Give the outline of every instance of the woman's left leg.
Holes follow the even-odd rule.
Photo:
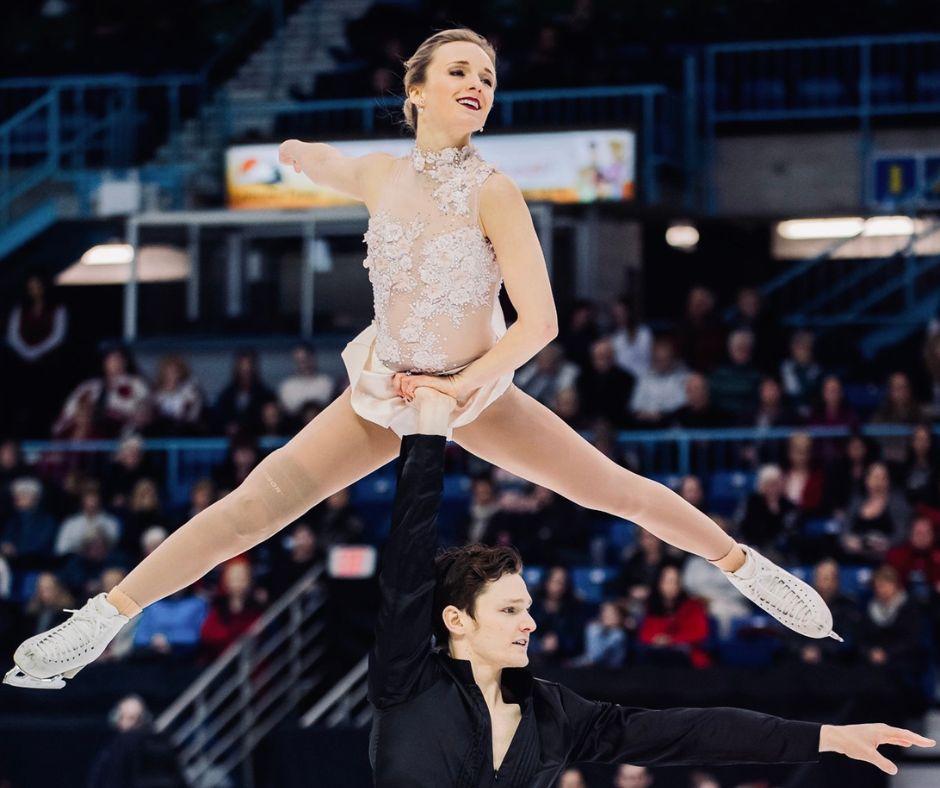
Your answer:
[[[513,385],[469,424],[454,430],[453,439],[470,452],[518,476],[550,489],[584,507],[607,512],[636,523],[670,544],[713,561],[727,557],[735,546],[734,540],[718,525],[666,486],[636,474],[615,463],[590,444],[549,409]]]

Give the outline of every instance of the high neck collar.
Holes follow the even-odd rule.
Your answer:
[[[445,167],[462,165],[475,155],[476,151],[471,144],[460,147],[446,147],[439,150],[422,149],[416,145],[412,148],[411,158],[414,169],[419,172],[433,173]]]

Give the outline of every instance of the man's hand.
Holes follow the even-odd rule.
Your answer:
[[[418,411],[418,433],[423,434],[446,435],[449,424],[450,415],[456,406],[456,400],[451,396],[429,387],[422,386],[414,390],[414,403]]]
[[[839,726],[825,725],[821,726],[819,752],[837,752],[851,758],[868,762],[876,766],[889,775],[897,774],[897,766],[878,752],[877,747],[886,744],[907,747],[914,745],[921,747],[934,747],[936,742],[905,729],[896,728],[881,723]]]

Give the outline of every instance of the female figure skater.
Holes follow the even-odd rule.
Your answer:
[[[142,562],[110,593],[94,598],[62,626],[28,640],[17,649],[6,683],[57,688],[100,654],[121,625],[147,605],[194,582],[213,567],[268,538],[323,499],[391,461],[398,454],[401,437],[415,432],[417,414],[411,402],[417,385],[439,389],[457,400],[447,436],[482,458],[583,505],[636,522],[665,541],[713,561],[744,594],[788,626],[812,638],[833,635],[831,613],[816,592],[751,549],[737,544],[717,525],[665,486],[634,474],[605,457],[552,412],[512,385],[513,373],[557,335],[556,313],[544,261],[526,204],[516,184],[482,160],[469,143],[471,134],[482,128],[494,101],[495,53],[486,40],[468,29],[437,32],[423,43],[405,65],[405,120],[417,135],[411,155],[397,158],[380,152],[350,159],[329,145],[290,140],[280,145],[280,160],[313,180],[364,201],[370,212],[366,266],[374,292],[375,320],[341,353],[352,385],[286,445],[265,458],[235,491],[191,519]],[[519,315],[507,331],[497,297],[501,279]]]
[[[528,642],[537,625],[527,610],[532,602],[521,574],[521,560],[514,548],[473,545],[452,549],[436,557],[436,525],[443,487],[444,446],[455,399],[422,386],[414,391],[418,412],[417,433],[403,437],[397,469],[397,486],[390,535],[382,558],[380,610],[369,665],[369,698],[374,707],[370,752],[376,787],[457,786],[464,788],[498,785],[538,788],[553,786],[564,769],[577,762],[691,765],[746,763],[791,763],[817,761],[820,752],[833,751],[872,763],[891,775],[897,767],[877,751],[879,744],[933,746],[934,742],[912,732],[880,724],[837,726],[795,721],[734,708],[648,710],[586,700],[563,686],[534,678],[526,668]],[[432,630],[440,649],[432,649]]]

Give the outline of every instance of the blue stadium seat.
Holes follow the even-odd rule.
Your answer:
[[[857,598],[867,592],[870,586],[873,573],[872,567],[840,567],[840,590],[846,595]]]
[[[669,487],[674,490],[678,489],[684,476],[681,474],[669,473],[667,474],[649,474],[648,478],[661,483]]]
[[[760,613],[737,618],[731,622],[730,637],[720,642],[718,650],[721,663],[730,666],[757,668],[770,665],[782,645],[779,635],[780,627],[770,616]]]
[[[710,508],[714,511],[724,515],[731,515],[739,504],[754,488],[755,473],[746,471],[717,471],[708,478],[708,492],[707,496]]]
[[[634,523],[620,519],[612,519],[609,523],[607,535],[608,543],[616,555],[621,555],[626,549],[631,547],[635,544],[637,535],[637,527]]]
[[[846,383],[843,388],[846,402],[864,418],[877,408],[883,397],[882,390],[876,385],[869,383]]]
[[[605,584],[614,579],[618,570],[614,567],[576,567],[571,570],[571,580],[574,588],[581,598],[588,602],[596,604],[603,600]]]
[[[797,94],[801,103],[812,106],[826,106],[837,105],[845,101],[847,97],[847,92],[842,81],[834,77],[822,77],[818,78],[812,78],[800,81],[797,86]]]
[[[920,72],[916,78],[916,86],[918,97],[922,99],[936,100],[940,100],[940,71]]]
[[[812,538],[820,538],[839,534],[842,530],[842,525],[839,520],[832,518],[814,518],[807,521],[803,527],[803,532],[805,536]]]
[[[14,573],[11,591],[11,597],[14,601],[25,604],[34,594],[40,572],[33,571]]]

